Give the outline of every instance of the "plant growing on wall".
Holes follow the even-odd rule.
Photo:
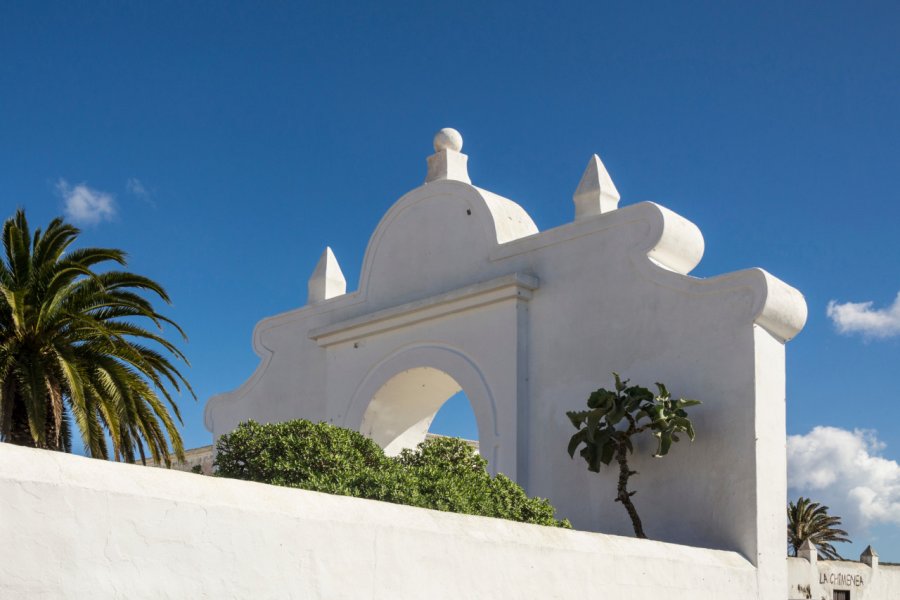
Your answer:
[[[828,514],[829,507],[816,502],[812,502],[809,498],[799,497],[796,503],[789,501],[787,509],[788,522],[787,527],[787,538],[790,556],[797,556],[798,550],[808,539],[815,545],[818,553],[823,558],[832,560],[841,558],[830,542],[852,542],[846,537],[849,533],[839,528],[842,518]]]
[[[613,373],[615,380],[615,391],[602,388],[590,394],[587,403],[588,410],[566,412],[567,416],[578,431],[572,436],[568,445],[568,452],[572,458],[580,445],[584,446],[579,453],[585,460],[590,471],[599,472],[602,465],[609,465],[615,459],[619,468],[616,502],[621,502],[627,511],[637,537],[646,538],[640,517],[631,499],[637,492],[628,490],[629,479],[636,474],[628,465],[628,457],[634,450],[632,438],[647,431],[657,438],[657,448],[653,456],[662,457],[668,453],[673,442],[680,441],[678,434],[685,433],[692,442],[695,436],[694,429],[685,409],[700,404],[698,400],[682,399],[672,399],[664,384],[656,383],[658,394],[639,386],[628,386],[629,380],[623,381],[617,373]]]

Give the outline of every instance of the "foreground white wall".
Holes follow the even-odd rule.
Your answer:
[[[391,504],[97,460],[0,444],[0,598],[212,598],[393,599],[537,599],[602,597],[631,599],[738,600],[756,598],[756,569],[737,554],[599,534],[572,531],[406,507]]]

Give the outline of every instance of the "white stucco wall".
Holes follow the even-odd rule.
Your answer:
[[[701,280],[688,275],[703,257],[703,235],[690,221],[655,203],[644,202],[618,208],[618,193],[599,160],[592,160],[577,193],[578,219],[541,233],[520,205],[468,183],[463,155],[438,147],[427,182],[401,197],[387,212],[369,240],[357,291],[332,295],[300,309],[262,320],[255,329],[253,344],[262,361],[253,376],[237,390],[209,400],[205,413],[207,427],[217,437],[249,417],[263,422],[299,418],[328,421],[407,445],[422,435],[422,416],[406,427],[396,411],[411,398],[390,402],[387,391],[405,388],[393,378],[408,372],[443,371],[466,392],[477,418],[481,451],[495,471],[505,472],[534,495],[546,496],[579,529],[631,535],[631,524],[615,497],[615,468],[595,475],[565,453],[572,428],[564,412],[582,407],[590,391],[611,385],[612,370],[644,386],[662,380],[674,394],[703,401],[692,413],[698,434],[695,444],[679,443],[665,459],[651,459],[652,439],[638,445],[633,458],[635,501],[651,539],[736,551],[758,566],[761,597],[781,598],[787,583],[784,555],[784,504],[786,495],[784,343],[802,329],[807,313],[801,293],[758,268]],[[435,396],[426,395],[430,407],[444,382],[434,379]],[[326,262],[317,276],[328,275]]]
[[[805,558],[791,557],[788,560],[789,582],[787,600],[832,600],[835,590],[849,590],[851,600],[894,600],[900,597],[900,565],[877,564],[874,568],[861,562],[845,560],[817,560],[809,561]]]
[[[738,554],[614,536],[550,528],[399,506],[391,504],[97,460],[0,444],[0,598],[114,598],[391,599],[569,599],[575,597],[690,600],[756,599],[756,569]]]

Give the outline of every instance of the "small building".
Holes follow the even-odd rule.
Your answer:
[[[174,455],[169,456],[171,463],[171,469],[179,471],[192,472],[198,472],[207,475],[213,474],[213,465],[215,457],[215,449],[213,445],[208,445],[184,451],[185,456],[183,461],[178,461]],[[147,459],[145,465],[153,467],[165,467],[165,464],[160,464],[151,459]],[[134,462],[139,464],[139,460]]]
[[[800,550],[797,557],[788,557],[788,600],[894,600],[900,598],[900,564],[880,563],[877,553],[868,545],[858,561],[846,560],[820,560],[813,545],[808,542]]]

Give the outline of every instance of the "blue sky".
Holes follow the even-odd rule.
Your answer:
[[[572,219],[571,195],[590,154],[599,153],[622,194],[622,205],[653,199],[697,223],[706,238],[706,255],[694,275],[708,276],[752,266],[763,267],[804,292],[811,312],[806,329],[788,347],[788,426],[794,498],[802,492],[834,507],[859,543],[842,551],[852,558],[870,541],[886,560],[900,561],[900,398],[895,378],[900,356],[900,184],[900,49],[896,33],[900,10],[892,3],[648,3],[618,7],[599,3],[453,2],[342,3],[6,3],[0,9],[0,201],[3,216],[24,205],[34,225],[66,212],[84,226],[83,242],[127,249],[131,268],[164,282],[175,302],[168,313],[189,331],[190,379],[201,401],[185,401],[185,438],[189,447],[210,443],[201,418],[206,397],[239,386],[258,364],[249,342],[257,320],[304,304],[307,279],[325,245],[332,245],[353,290],[369,234],[396,197],[421,183],[434,131],[449,125],[462,131],[474,183],[520,202],[543,230]],[[471,423],[459,401],[439,414],[437,430],[472,436]]]

